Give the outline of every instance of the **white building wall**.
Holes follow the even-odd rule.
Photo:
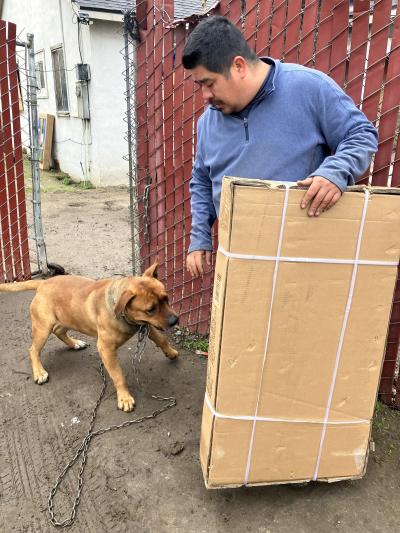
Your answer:
[[[127,153],[127,146],[123,136],[126,128],[124,120],[125,102],[124,96],[125,84],[123,77],[124,61],[120,51],[123,47],[122,23],[95,19],[90,26],[81,25],[82,43],[81,49],[83,62],[90,65],[91,79],[89,83],[90,121],[85,121],[78,117],[75,65],[81,62],[78,43],[78,24],[73,22],[74,12],[70,0],[4,0],[1,18],[17,24],[17,34],[20,40],[26,41],[26,33],[34,33],[35,52],[43,50],[45,61],[47,94],[38,98],[38,113],[48,113],[55,116],[55,125],[53,141],[53,157],[57,160],[62,171],[67,172],[76,182],[86,179],[98,186],[115,185],[127,185],[127,163],[122,156]],[[69,115],[57,113],[52,66],[51,47],[63,44],[67,80],[69,107]]]

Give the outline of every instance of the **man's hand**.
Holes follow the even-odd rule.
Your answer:
[[[302,200],[300,208],[305,209],[309,206],[308,213],[310,217],[315,216],[319,216],[320,214],[334,206],[341,197],[341,190],[334,184],[325,178],[320,176],[313,176],[297,182],[298,185],[303,186],[308,186],[309,188]]]
[[[204,274],[204,259],[208,266],[211,266],[212,251],[199,250],[191,252],[187,256],[186,263],[187,269],[191,274],[195,278]]]

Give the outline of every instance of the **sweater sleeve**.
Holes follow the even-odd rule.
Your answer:
[[[196,157],[192,172],[192,176],[190,182],[191,206],[192,223],[190,240],[189,253],[198,250],[212,250],[211,228],[217,218],[213,202],[212,189],[212,183],[209,170],[204,163],[202,152],[202,120],[200,119],[198,123],[197,132],[197,140]]]
[[[334,81],[326,77],[322,81],[320,90],[319,107],[320,126],[331,153],[310,176],[320,176],[324,177],[339,187],[342,193],[348,185],[353,185],[369,166],[373,155],[377,150],[378,133],[376,129],[363,113],[356,106],[351,98],[344,93]]]

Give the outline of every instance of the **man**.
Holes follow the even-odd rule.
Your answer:
[[[187,257],[187,268],[194,277],[204,274],[204,263],[211,265],[211,228],[219,213],[222,178],[226,175],[284,181],[296,181],[299,185],[308,187],[300,207],[308,210],[308,215],[317,217],[336,203],[347,186],[352,184],[366,170],[377,147],[377,133],[374,127],[332,79],[321,72],[294,64],[285,64],[270,58],[258,58],[249,48],[241,32],[224,17],[214,16],[202,21],[191,34],[184,49],[182,60],[184,67],[190,70],[194,81],[201,87],[204,99],[209,106],[198,122],[197,151],[190,184],[192,219],[191,241]]]

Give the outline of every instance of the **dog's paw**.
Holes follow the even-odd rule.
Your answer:
[[[74,340],[74,344],[73,348],[76,350],[80,350],[86,348],[88,345],[89,344],[81,340]]]
[[[33,373],[34,382],[40,385],[45,383],[49,380],[49,376],[47,372],[43,369],[40,370]]]
[[[118,395],[118,407],[119,409],[124,411],[125,412],[130,412],[134,410],[135,405],[135,401],[133,397],[129,394],[123,394],[125,395],[120,394],[122,395]]]
[[[175,359],[179,356],[179,352],[173,348],[171,347],[169,347],[165,352],[166,357],[170,359],[170,360],[174,360]]]

